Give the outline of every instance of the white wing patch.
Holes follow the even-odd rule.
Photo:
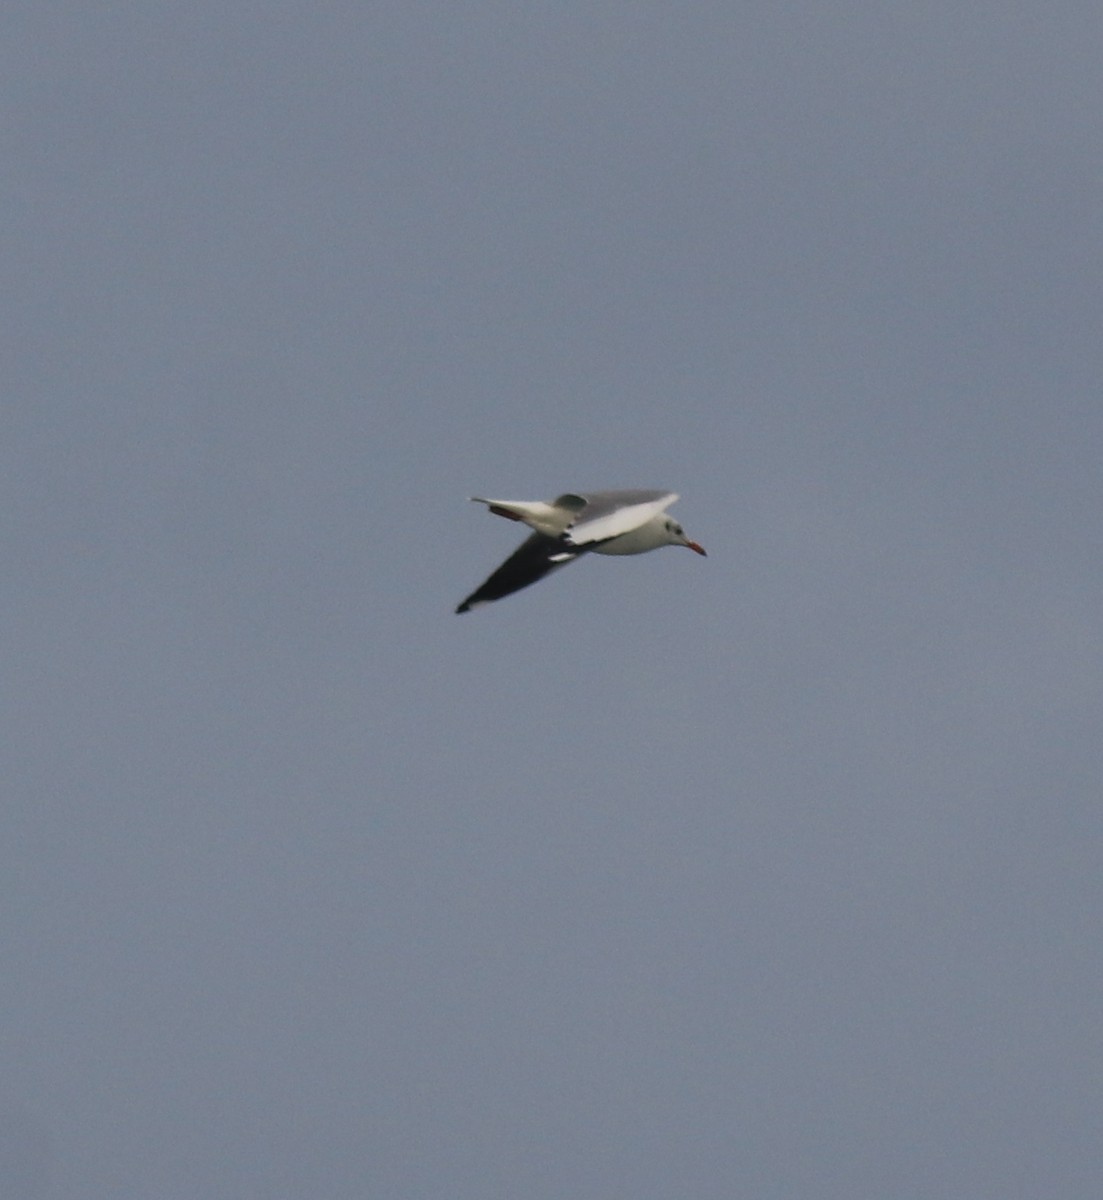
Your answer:
[[[569,544],[580,546],[622,535],[638,528],[663,511],[677,498],[677,493],[667,493],[659,498],[642,503],[620,507],[611,511],[599,512],[587,520],[585,513],[576,522],[568,526],[564,536]]]

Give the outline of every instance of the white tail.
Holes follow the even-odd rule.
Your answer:
[[[478,497],[471,497],[472,501],[486,504],[490,512],[508,519],[525,523],[536,531],[552,537],[558,537],[566,528],[574,514],[542,501],[529,502],[489,499]]]

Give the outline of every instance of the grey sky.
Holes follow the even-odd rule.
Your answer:
[[[1098,4],[293,4],[91,5],[10,3],[2,20],[5,642],[0,1187],[17,1200],[493,1200],[581,1198],[1096,1200],[1102,1175],[1101,590],[1101,25]],[[569,488],[675,488],[675,515],[709,551],[590,561],[462,619],[451,610],[520,540],[466,496],[549,497]]]

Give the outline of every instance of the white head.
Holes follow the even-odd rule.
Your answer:
[[[664,512],[657,520],[661,520],[667,544],[686,546],[700,555],[706,556],[706,551],[697,543],[686,536],[683,529],[676,519]]]

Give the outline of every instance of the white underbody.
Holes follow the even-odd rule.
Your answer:
[[[630,555],[643,553],[671,543],[665,527],[664,513],[660,513],[644,524],[635,529],[589,547],[593,553],[608,555]]]

